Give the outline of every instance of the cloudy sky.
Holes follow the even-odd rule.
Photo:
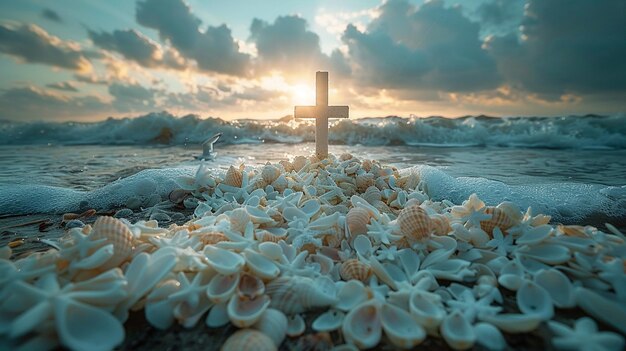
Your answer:
[[[468,114],[510,115],[557,115],[626,113],[626,1],[622,0],[370,0],[318,1],[234,0],[226,1],[204,0],[62,0],[52,1],[23,0],[0,2],[0,120],[97,120],[165,110],[181,115],[188,113],[226,118],[276,118],[292,113],[294,104],[313,104],[315,70],[329,70],[331,83],[330,103],[350,105],[352,117],[399,115],[433,115],[456,116]]]

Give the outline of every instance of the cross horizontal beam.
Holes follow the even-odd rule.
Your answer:
[[[349,118],[349,106],[295,106],[294,114],[295,118],[317,118],[317,117],[325,114],[329,118]]]

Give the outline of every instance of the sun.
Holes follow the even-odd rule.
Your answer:
[[[292,101],[294,105],[315,105],[315,93],[313,89],[305,84],[295,84],[291,88]]]

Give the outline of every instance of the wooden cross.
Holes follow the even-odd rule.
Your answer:
[[[295,106],[294,114],[295,118],[316,118],[316,131],[315,135],[316,147],[316,156],[320,159],[325,159],[328,155],[328,118],[349,118],[349,106],[328,106],[328,72],[317,71],[316,74],[316,106]]]

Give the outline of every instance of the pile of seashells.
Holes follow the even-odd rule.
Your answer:
[[[302,314],[313,309],[325,311],[307,327],[319,332],[338,332],[343,343],[335,349],[368,349],[383,342],[398,348],[413,348],[428,337],[441,338],[453,349],[462,350],[477,344],[497,351],[508,347],[503,333],[528,333],[545,321],[554,335],[551,340],[556,349],[622,350],[626,331],[626,242],[623,234],[609,224],[609,234],[592,227],[550,225],[548,216],[521,211],[508,201],[491,208],[473,195],[461,205],[429,199],[416,171],[396,169],[346,154],[321,160],[302,157],[258,167],[230,167],[226,173],[200,166],[195,177],[180,179],[179,200],[186,207],[195,209],[193,221],[161,229],[155,220],[133,222],[102,216],[91,226],[71,229],[56,249],[10,261],[11,248],[0,248],[0,341],[0,348],[19,350],[52,349],[60,345],[75,350],[109,350],[121,344],[125,336],[123,324],[131,311],[141,311],[152,326],[164,330],[177,323],[190,328],[201,321],[213,329],[231,323],[240,329],[223,344],[223,350],[276,350],[286,338],[304,334],[307,326]],[[557,309],[579,308],[593,318],[581,317],[573,326],[552,320]],[[504,296],[513,296],[517,306],[504,308]],[[615,330],[599,332],[595,319]]]

